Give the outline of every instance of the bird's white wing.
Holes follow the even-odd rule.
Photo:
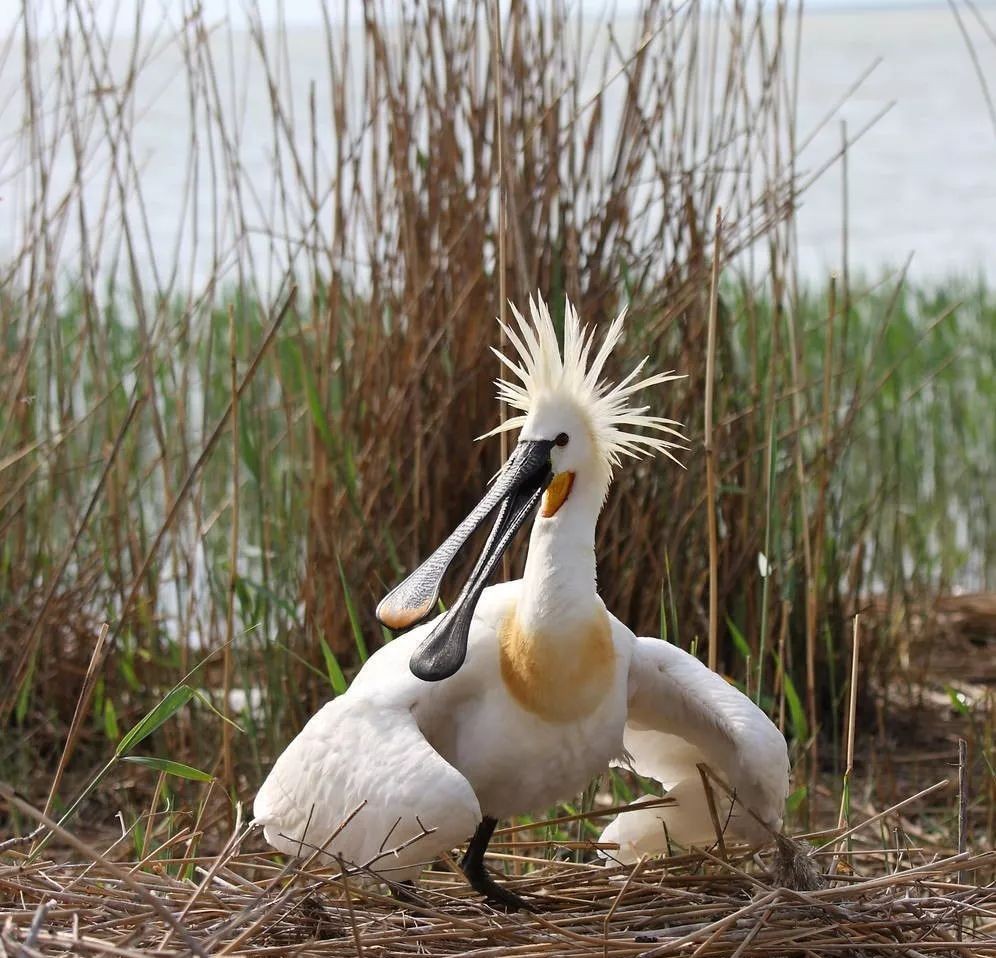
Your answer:
[[[666,850],[669,841],[685,845],[713,843],[716,831],[697,765],[703,762],[735,792],[737,800],[733,805],[719,787],[712,788],[719,823],[725,834],[762,845],[780,828],[789,786],[789,763],[785,739],[765,714],[748,698],[691,655],[659,639],[635,638],[629,676],[629,712],[623,741],[629,762],[636,773],[661,781],[676,804],[621,814],[603,834],[602,841],[620,842],[620,859],[633,861],[641,855]]]
[[[374,870],[399,881],[416,876],[422,864],[469,838],[482,818],[478,801],[468,781],[438,754],[421,733],[409,706],[368,699],[351,691],[322,707],[280,756],[255,798],[254,815],[270,844],[289,854],[307,856],[317,847],[352,864],[373,865]],[[388,855],[425,830],[433,831],[400,851]]]

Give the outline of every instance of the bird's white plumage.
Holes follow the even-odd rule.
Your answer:
[[[471,631],[466,662],[456,675],[437,683],[422,682],[408,670],[408,660],[433,623],[426,623],[382,648],[369,659],[347,692],[321,709],[281,755],[257,795],[253,812],[269,843],[290,854],[310,854],[316,848],[399,880],[413,877],[423,864],[469,837],[485,813],[499,819],[542,808],[582,790],[619,751],[625,722],[629,649],[623,627],[612,630],[619,658],[614,679],[597,709],[573,722],[542,722],[509,697],[499,677],[497,628],[521,596],[522,580],[485,589]],[[395,855],[382,855],[423,831],[435,830]],[[361,803],[363,807],[340,832],[339,827]]]
[[[752,815],[777,832],[788,788],[788,761],[784,738],[752,702],[689,654],[659,639],[637,638],[620,622],[611,617],[618,676],[599,709],[574,723],[541,722],[511,699],[498,678],[498,624],[521,597],[522,581],[487,588],[480,602],[464,667],[452,678],[430,685],[412,676],[407,661],[432,624],[428,622],[375,653],[347,693],[320,709],[280,758],[257,796],[254,812],[272,846],[292,854],[308,854],[316,847],[399,880],[416,876],[425,863],[469,837],[484,813],[501,818],[542,809],[579,791],[613,760],[662,783],[676,804],[620,814],[599,839],[621,845],[610,857],[627,863],[675,845],[710,844],[716,839],[697,764],[706,763],[739,797],[732,810],[725,794],[716,787],[714,798],[726,837],[763,845],[770,833]],[[434,830],[397,854],[386,854],[423,830]],[[329,838],[360,804],[361,809],[330,843]]]
[[[278,760],[257,796],[254,811],[270,843],[291,854],[308,854],[315,848],[398,879],[413,877],[423,863],[470,837],[483,815],[499,818],[542,810],[577,793],[613,760],[626,756],[639,773],[659,779],[678,801],[671,809],[645,809],[621,815],[602,837],[619,841],[624,861],[665,847],[663,816],[670,839],[683,845],[713,840],[697,766],[704,761],[765,825],[740,807],[720,809],[728,835],[760,844],[779,825],[789,782],[785,740],[757,706],[691,656],[659,640],[639,638],[607,612],[596,590],[595,525],[619,456],[670,450],[674,424],[629,404],[635,391],[675,378],[669,374],[639,378],[643,362],[617,386],[601,378],[609,353],[622,336],[623,316],[615,321],[592,359],[593,339],[568,303],[565,315],[565,348],[561,357],[550,313],[542,302],[531,304],[531,323],[516,312],[517,326],[506,331],[519,359],[502,358],[520,383],[500,383],[501,395],[523,410],[520,439],[548,441],[552,473],[563,477],[556,502],[546,503],[534,521],[523,580],[486,588],[475,609],[465,663],[451,677],[430,684],[413,676],[408,661],[434,624],[426,623],[387,645],[368,660],[346,693],[319,711]],[[384,855],[424,830],[431,832],[395,854]]]
[[[612,856],[624,862],[636,861],[640,855],[665,851],[670,843],[709,844],[716,840],[716,830],[698,765],[705,764],[738,798],[734,803],[719,785],[709,785],[722,832],[760,846],[780,829],[789,780],[789,766],[784,737],[751,700],[687,652],[658,639],[636,638],[630,669],[630,694],[628,719],[624,736],[626,763],[642,776],[655,779],[667,789],[675,804],[620,815],[603,833],[601,841],[619,843],[620,851]]]
[[[366,865],[398,881],[412,878],[443,849],[453,847],[471,834],[481,818],[479,803],[468,782],[430,746],[403,700],[378,702],[359,695],[346,695],[327,704],[311,720],[278,760],[256,798],[253,812],[270,844],[284,852],[305,857],[320,848],[320,855],[338,856],[351,864]],[[421,839],[424,829],[433,833]]]

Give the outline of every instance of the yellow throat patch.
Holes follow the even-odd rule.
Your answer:
[[[542,498],[541,515],[545,518],[552,518],[566,501],[572,489],[575,473],[569,471],[556,474],[551,481],[544,493]]]
[[[550,722],[567,722],[581,719],[595,710],[611,689],[615,671],[615,652],[608,615],[603,610],[571,635],[549,640],[543,635],[530,634],[520,628],[513,609],[504,620],[499,630],[500,662],[502,680],[511,695],[524,709]]]

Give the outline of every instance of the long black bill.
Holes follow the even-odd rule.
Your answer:
[[[442,578],[453,559],[472,534],[500,504],[499,515],[481,555],[458,598],[412,658],[412,672],[427,680],[439,680],[453,674],[464,660],[470,623],[480,594],[515,534],[537,504],[550,475],[549,456],[553,443],[545,440],[525,440],[518,443],[504,470],[478,505],[434,553],[381,601],[376,612],[378,619],[391,629],[409,628],[429,615],[437,603]]]
[[[428,636],[413,654],[409,665],[415,676],[426,681],[439,681],[456,673],[465,661],[470,629],[477,603],[483,590],[515,535],[537,505],[544,491],[545,482],[538,482],[531,488],[523,488],[502,502],[500,513],[491,534],[458,598],[436,624]]]

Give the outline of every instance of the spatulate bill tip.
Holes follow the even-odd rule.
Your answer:
[[[437,682],[449,678],[458,672],[463,662],[442,662],[429,656],[421,656],[416,652],[410,660],[410,670],[415,677],[427,682]]]
[[[459,614],[460,608],[456,606],[440,620],[428,636],[412,655],[409,662],[409,668],[415,677],[428,682],[437,682],[449,678],[458,672],[466,660],[470,619]]]
[[[394,631],[401,631],[412,627],[424,619],[431,613],[434,603],[433,598],[417,605],[395,601],[392,596],[388,596],[377,606],[376,617],[381,624]]]

